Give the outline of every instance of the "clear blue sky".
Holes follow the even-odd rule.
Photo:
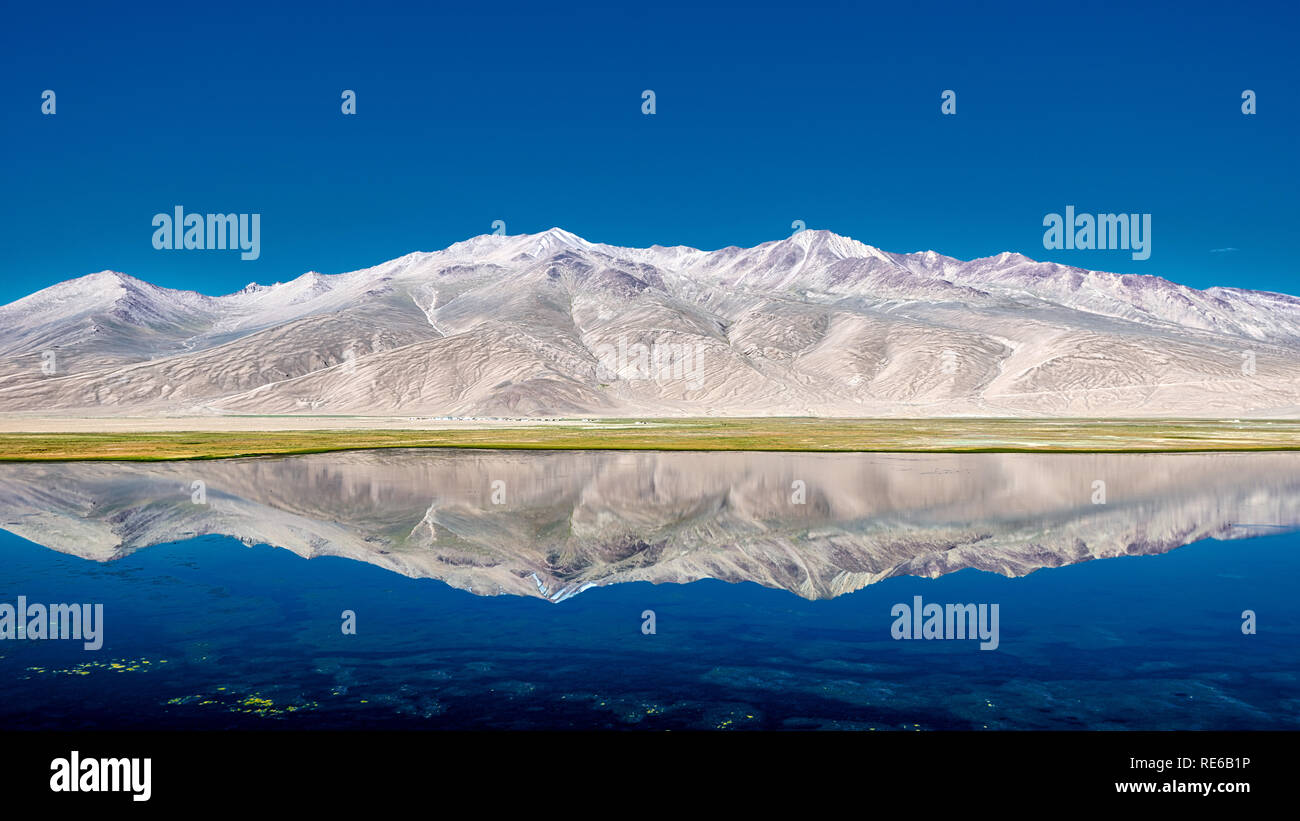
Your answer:
[[[750,245],[787,235],[795,218],[896,252],[931,249],[964,259],[1008,250],[1103,270],[1158,274],[1197,287],[1219,284],[1300,293],[1296,275],[1300,51],[1294,46],[1300,17],[1293,4],[796,3],[616,4],[459,3],[447,8],[414,3],[244,3],[84,4],[9,2],[0,14],[0,246],[0,303],[69,277],[108,268],[164,285],[218,293],[294,277],[307,270],[340,273],[483,233],[499,218],[513,235],[559,225],[594,241],[622,244]],[[225,251],[158,252],[151,245],[153,215],[179,205],[191,211],[261,213],[263,254],[254,262]],[[1043,216],[1070,204],[1082,211],[1152,213],[1152,257],[1140,262],[1125,252],[1048,251],[1042,247]],[[943,89],[958,92],[956,117],[939,114]],[[1242,89],[1258,92],[1258,115],[1240,113]],[[342,89],[358,92],[357,116],[340,113]],[[641,90],[656,90],[657,114],[641,114]],[[57,92],[56,115],[40,114],[42,90]]]

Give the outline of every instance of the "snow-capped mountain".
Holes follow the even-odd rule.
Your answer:
[[[121,273],[103,272],[69,280],[0,308],[0,412],[100,414],[242,413],[471,416],[942,415],[1182,416],[1295,415],[1300,409],[1300,298],[1231,288],[1191,289],[1158,277],[1112,274],[1035,261],[1013,252],[965,262],[932,252],[893,254],[830,232],[809,230],[752,248],[620,247],[594,243],[555,227],[538,235],[481,235],[433,253],[413,253],[365,270],[333,275],[310,272],[292,281],[215,296],[160,288]]]

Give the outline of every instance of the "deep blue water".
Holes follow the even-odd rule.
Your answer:
[[[625,583],[593,588],[560,603],[518,596],[480,597],[429,579],[413,579],[340,557],[304,559],[284,550],[212,536],[147,548],[106,564],[75,558],[0,531],[0,601],[103,602],[105,609],[105,646],[91,653],[74,641],[0,641],[0,726],[6,729],[161,728],[872,728],[882,730],[975,729],[1295,729],[1300,726],[1300,610],[1295,589],[1300,552],[1297,534],[1187,545],[1160,555],[1106,559],[1039,571],[1014,579],[968,568],[936,579],[892,578],[831,600],[808,601],[783,590],[708,580],[684,584]],[[974,641],[894,641],[889,608],[916,595],[928,602],[999,603],[1000,648],[982,652]],[[1258,634],[1242,635],[1241,612],[1257,612]],[[341,633],[341,612],[357,613],[357,635]],[[643,635],[641,613],[655,610],[657,633]]]

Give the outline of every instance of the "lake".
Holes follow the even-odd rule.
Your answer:
[[[190,462],[0,463],[0,603],[102,604],[102,647],[87,650],[83,641],[8,637],[0,643],[0,727],[7,729],[285,728],[726,729],[1300,729],[1300,534],[1300,453],[1140,454],[926,454],[423,450],[406,449]]]

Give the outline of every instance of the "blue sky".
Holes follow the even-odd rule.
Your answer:
[[[0,27],[0,244],[0,303],[81,273],[113,268],[167,286],[217,293],[293,278],[305,271],[344,272],[486,232],[501,218],[512,235],[559,225],[594,241],[622,244],[750,245],[788,235],[796,218],[896,252],[930,249],[965,259],[1008,250],[1094,269],[1156,274],[1197,287],[1219,284],[1295,293],[1298,90],[1297,10],[1282,3],[1056,4],[595,4],[305,4],[10,4]],[[155,251],[151,219],[178,204],[193,212],[261,213],[261,257],[243,262],[234,251]],[[1126,251],[1045,250],[1042,218],[1071,204],[1081,212],[1151,213],[1152,255],[1137,261]],[[357,115],[340,113],[342,89],[357,91]],[[957,115],[940,114],[942,90],[957,91]],[[1241,114],[1242,90],[1258,93],[1258,114]],[[57,92],[57,114],[41,115],[41,91]],[[642,90],[656,91],[657,113],[641,114]]]

